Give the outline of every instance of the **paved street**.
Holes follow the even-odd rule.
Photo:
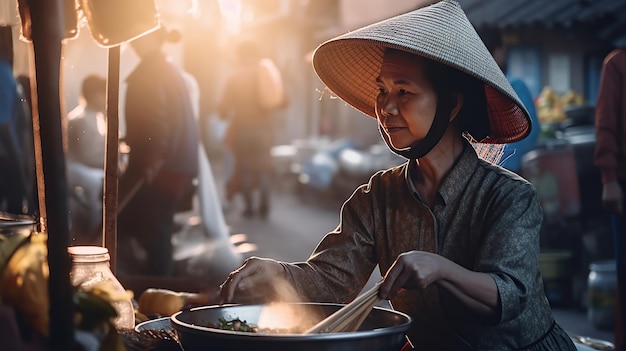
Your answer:
[[[339,221],[339,207],[335,210],[305,203],[296,197],[283,193],[275,193],[273,197],[272,208],[269,218],[265,220],[257,217],[247,218],[241,217],[238,204],[226,212],[226,219],[232,234],[243,233],[247,234],[251,242],[257,245],[257,250],[253,254],[282,260],[293,261],[305,260],[315,247],[324,234],[335,228]]]

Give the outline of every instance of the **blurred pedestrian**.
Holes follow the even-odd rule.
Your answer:
[[[516,93],[528,111],[531,118],[531,122],[532,126],[530,134],[517,142],[509,143],[505,145],[500,165],[520,175],[522,167],[522,157],[528,152],[534,149],[541,130],[540,124],[532,95],[525,82],[518,78],[507,77],[510,83]],[[501,70],[506,74],[508,66],[508,46],[502,41],[502,34],[499,29],[491,27],[485,27],[478,30],[479,35]]]
[[[454,1],[443,0],[433,4],[356,30],[323,43],[315,51],[312,62],[320,79],[337,97],[377,121],[381,137],[391,151],[407,159],[404,164],[380,171],[355,190],[342,207],[338,227],[324,237],[306,262],[280,262],[272,259],[250,258],[221,285],[221,302],[251,302],[275,297],[273,287],[285,281],[294,288],[299,298],[306,301],[346,303],[355,298],[365,285],[376,267],[384,277],[378,289],[378,298],[389,300],[394,308],[412,316],[406,349],[437,350],[576,350],[572,340],[555,320],[545,294],[539,266],[539,239],[543,213],[533,185],[516,174],[480,158],[470,142],[501,144],[519,140],[530,132],[530,116],[487,50],[459,5]]]
[[[101,240],[101,229],[103,214],[103,193],[106,125],[106,78],[96,74],[90,74],[82,80],[78,105],[67,114],[67,175],[69,196],[70,224],[70,234],[74,244],[79,245],[98,244]]]
[[[169,275],[173,270],[173,249],[171,240],[174,229],[174,215],[181,200],[192,188],[192,182],[198,171],[198,137],[194,109],[187,85],[179,67],[172,63],[162,49],[163,43],[180,41],[180,33],[161,28],[132,41],[131,46],[141,60],[127,79],[125,114],[127,130],[125,140],[130,149],[128,167],[119,180],[119,202],[126,205],[119,209],[118,226],[119,270],[124,274]]]
[[[227,184],[227,199],[232,199],[236,193],[240,193],[244,201],[244,208],[243,215],[249,217],[257,214],[264,218],[268,216],[270,208],[270,189],[273,166],[270,151],[274,143],[274,134],[271,110],[263,105],[262,89],[273,90],[272,86],[268,86],[260,73],[262,58],[258,47],[252,41],[244,41],[238,46],[236,51],[239,65],[227,79],[221,101],[219,105],[219,114],[221,118],[229,121],[228,129],[226,133],[226,142],[233,152],[235,160],[234,170]]]
[[[20,98],[20,105],[18,121],[18,129],[22,131],[22,144],[24,148],[25,169],[26,169],[24,181],[29,184],[28,188],[27,203],[28,209],[24,209],[27,215],[37,215],[39,210],[38,203],[38,189],[36,173],[35,148],[34,132],[33,127],[31,90],[30,77],[26,75],[19,75],[16,79],[18,91],[18,95]]]
[[[79,163],[93,168],[104,169],[105,152],[106,116],[106,79],[96,74],[90,74],[83,79],[81,86],[81,94],[78,105],[68,113],[67,119],[68,141],[68,157],[70,161]]]
[[[601,201],[604,207],[611,213],[612,229],[614,244],[614,253],[616,261],[618,287],[615,332],[616,350],[626,350],[626,344],[624,340],[626,325],[626,234],[626,140],[626,48],[619,48],[609,53],[604,60],[600,81],[600,87],[597,99],[595,113],[596,142],[595,146],[594,163],[599,169],[601,174],[602,188]]]
[[[18,215],[33,215],[36,211],[34,204],[35,192],[33,179],[35,172],[31,161],[34,156],[32,141],[32,128],[28,129],[29,114],[24,103],[24,96],[20,94],[21,90],[13,73],[13,59],[12,32],[10,26],[1,26],[0,31],[0,211]]]

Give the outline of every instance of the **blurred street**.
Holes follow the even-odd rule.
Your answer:
[[[340,204],[311,200],[304,200],[292,192],[285,190],[273,192],[272,203],[272,209],[267,221],[258,217],[246,218],[240,215],[241,205],[236,202],[230,205],[225,212],[226,219],[236,246],[244,258],[252,255],[290,261],[300,261],[305,260],[325,233],[333,229],[339,223],[339,210]],[[558,321],[569,333],[614,342],[613,330],[598,330],[588,322],[586,311],[578,308],[554,308],[554,315]],[[370,287],[380,276],[376,270],[366,288]]]

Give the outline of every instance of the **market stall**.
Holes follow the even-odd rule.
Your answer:
[[[14,3],[15,8],[3,5],[2,10],[11,13],[16,9],[21,23],[21,39],[31,43],[29,55],[29,74],[31,82],[33,130],[39,205],[36,218],[32,220],[13,217],[2,221],[2,257],[7,259],[0,295],[4,305],[15,308],[15,319],[22,322],[22,311],[35,310],[32,314],[26,313],[26,323],[19,323],[15,330],[7,328],[9,344],[19,349],[32,349],[71,350],[76,348],[75,329],[85,324],[76,322],[78,308],[83,322],[94,316],[82,310],[90,297],[78,294],[70,276],[73,269],[72,256],[68,251],[70,244],[68,212],[66,162],[63,143],[63,117],[64,105],[61,83],[61,66],[63,42],[76,36],[80,20],[84,18],[89,26],[94,40],[100,45],[108,49],[107,110],[107,126],[102,243],[104,263],[109,263],[114,280],[117,246],[116,217],[118,204],[117,187],[118,141],[119,120],[118,116],[120,44],[148,33],[159,27],[159,17],[153,0],[134,1],[132,10],[122,1],[54,0],[20,0]],[[25,334],[31,337],[19,339],[34,323],[36,329]],[[144,285],[156,285],[154,281],[144,281]],[[14,344],[10,344],[11,336],[18,340]],[[131,331],[134,324],[134,315],[132,317]]]

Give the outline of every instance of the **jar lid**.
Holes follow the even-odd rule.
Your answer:
[[[72,258],[73,262],[99,262],[106,261],[110,260],[110,256],[107,248],[98,246],[68,246],[68,252]]]

